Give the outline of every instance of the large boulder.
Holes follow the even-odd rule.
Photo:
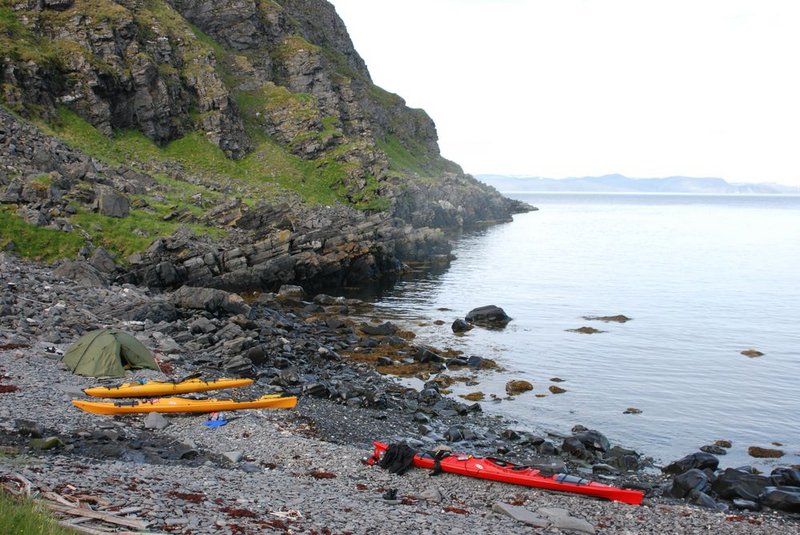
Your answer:
[[[225,312],[233,314],[241,314],[248,315],[251,309],[238,295],[220,290],[209,288],[203,288],[183,286],[177,290],[170,296],[170,300],[176,307],[200,310],[204,310],[214,313]]]
[[[780,486],[778,487],[766,487],[759,497],[759,502],[763,505],[775,509],[792,513],[800,513],[800,487]]]
[[[717,469],[719,461],[715,456],[707,453],[697,452],[686,456],[679,460],[673,462],[662,469],[662,472],[675,475],[683,473],[695,468],[702,470],[708,468],[713,471]]]
[[[770,479],[766,477],[741,470],[728,468],[718,476],[712,484],[711,489],[720,497],[726,499],[731,499],[742,498],[746,500],[754,501],[763,492],[766,487],[770,485]]]
[[[502,308],[492,305],[488,305],[473,309],[466,315],[465,320],[470,323],[487,327],[501,328],[505,326],[511,319]]]

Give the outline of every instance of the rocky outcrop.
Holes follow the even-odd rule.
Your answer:
[[[217,243],[200,239],[187,230],[183,230],[170,237],[157,240],[146,253],[130,258],[133,270],[129,275],[132,281],[154,287],[168,288],[183,285],[203,286],[233,291],[260,289],[276,291],[282,284],[293,282],[310,288],[361,283],[404,271],[406,265],[400,260],[423,260],[435,255],[449,255],[449,245],[440,231],[427,228],[417,229],[380,214],[369,216],[347,208],[316,208],[298,212],[284,205],[278,207],[264,206],[248,214],[239,223],[244,229],[257,224],[259,231],[231,247],[222,247]]]
[[[5,6],[0,35],[0,96],[15,115],[0,109],[0,199],[25,223],[71,233],[86,242],[76,260],[87,260],[100,241],[113,250],[112,237],[92,235],[77,222],[86,211],[121,220],[143,216],[225,230],[224,238],[201,238],[184,231],[156,239],[147,250],[127,258],[128,280],[164,288],[191,284],[230,290],[271,289],[288,282],[307,285],[350,284],[405,270],[406,260],[448,259],[449,247],[442,232],[509,219],[512,213],[531,208],[507,199],[440,156],[435,125],[424,111],[408,108],[402,98],[376,87],[333,6],[324,0],[170,0],[16,1]],[[169,204],[156,178],[193,183],[214,192],[214,201],[172,206],[165,216],[148,204]],[[163,147],[179,141],[161,152],[148,145],[121,149],[99,137],[133,129]],[[69,146],[25,121],[51,125],[75,145]],[[137,237],[156,236],[155,224],[133,229]],[[319,208],[306,205],[296,192],[309,199],[334,205]],[[230,159],[249,158],[241,165],[225,161],[208,141]],[[4,239],[0,245],[13,248],[13,239]]]
[[[230,93],[218,74],[213,51],[196,38],[188,24],[161,11],[158,3],[100,1],[93,11],[82,3],[65,1],[39,3],[13,2],[21,28],[15,31],[33,47],[34,60],[24,61],[11,54],[3,56],[1,75],[7,103],[24,114],[40,113],[43,107],[45,116],[54,117],[56,105],[66,106],[107,135],[118,129],[135,129],[161,145],[198,128],[231,158],[241,158],[252,147]]]

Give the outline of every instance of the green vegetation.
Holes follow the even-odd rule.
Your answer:
[[[33,501],[17,499],[4,491],[0,490],[0,526],[3,526],[3,533],[9,534],[32,535],[75,535],[75,531],[60,527],[55,519],[35,505]]]
[[[29,224],[16,214],[11,206],[1,206],[0,211],[0,226],[3,230],[0,240],[0,250],[13,246],[16,253],[23,257],[50,262],[63,258],[74,258],[79,250],[84,244],[83,238],[75,233],[70,233],[48,228],[39,227]]]

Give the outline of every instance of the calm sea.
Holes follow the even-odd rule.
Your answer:
[[[515,216],[514,221],[461,237],[455,245],[456,260],[444,271],[419,273],[400,281],[374,299],[380,315],[413,325],[420,341],[494,359],[508,371],[480,373],[478,386],[456,386],[455,394],[478,391],[505,397],[504,386],[509,379],[526,379],[534,384],[534,391],[509,400],[483,402],[484,411],[511,417],[519,430],[568,432],[575,423],[602,431],[616,444],[633,448],[662,462],[672,461],[720,438],[732,441],[734,446],[721,461],[724,466],[800,463],[800,197],[609,194],[507,194],[540,207],[539,211]],[[475,329],[463,336],[454,336],[449,325],[475,307],[490,304],[501,306],[514,320],[502,331]],[[746,454],[749,446],[771,447],[787,452],[778,462],[755,461]],[[585,320],[583,316],[611,316],[619,313],[633,319],[623,324]],[[553,395],[547,390],[556,376],[567,393]],[[585,325],[605,332],[594,334],[567,332]],[[765,354],[751,359],[739,353],[750,348]],[[641,410],[641,414],[623,414],[630,406]]]

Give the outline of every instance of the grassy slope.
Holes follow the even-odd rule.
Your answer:
[[[5,534],[36,535],[73,535],[77,532],[59,526],[53,517],[37,508],[33,502],[16,499],[0,489],[0,524]]]
[[[282,106],[294,113],[307,114],[316,108],[311,95],[290,93],[284,88],[268,84],[256,91],[231,91],[256,148],[242,160],[230,160],[197,130],[160,148],[138,131],[118,131],[109,139],[69,110],[61,108],[55,121],[38,123],[44,130],[61,138],[69,145],[109,164],[120,165],[133,162],[175,162],[199,179],[206,186],[172,182],[163,176],[154,176],[160,182],[157,190],[136,199],[130,216],[124,219],[112,219],[75,206],[80,211],[69,220],[90,235],[93,245],[102,245],[124,258],[131,253],[144,250],[154,238],[174,232],[182,224],[162,219],[170,212],[186,211],[198,214],[203,210],[192,196],[204,198],[206,205],[221,198],[220,190],[225,189],[252,205],[259,201],[283,196],[287,190],[295,192],[307,202],[329,204],[340,201],[368,210],[386,210],[389,201],[379,196],[379,183],[375,177],[367,177],[367,186],[360,191],[348,193],[343,181],[354,164],[340,157],[354,147],[346,140],[317,160],[303,160],[265,134],[259,123],[260,112],[271,106]],[[240,81],[234,65],[239,57],[184,20],[160,0],[148,0],[136,17],[142,28],[157,20],[172,35],[192,38],[188,50],[190,56],[214,55],[219,76],[229,88],[236,88]],[[13,240],[17,252],[23,256],[51,261],[63,257],[73,257],[84,243],[77,233],[68,233],[28,225],[7,206],[0,210],[0,225],[11,232],[0,234],[0,249]],[[32,34],[21,23],[18,14],[0,4],[0,45],[12,58],[49,65],[58,71],[60,53],[84,54],[89,62],[97,60],[75,43],[50,43]],[[393,176],[430,177],[431,173],[440,170],[394,138],[378,142],[389,158]],[[337,117],[321,117],[322,131],[300,134],[323,139],[342,136]],[[336,76],[348,77],[354,75],[335,51],[322,49],[333,65],[344,65]],[[86,5],[95,4],[96,13],[108,7],[110,19],[119,12],[120,7],[105,0],[81,0]],[[220,235],[223,231],[194,225],[195,232]],[[372,92],[390,98],[400,98],[373,86]],[[299,37],[294,37],[296,46],[312,46]],[[64,16],[54,11],[53,17]]]

